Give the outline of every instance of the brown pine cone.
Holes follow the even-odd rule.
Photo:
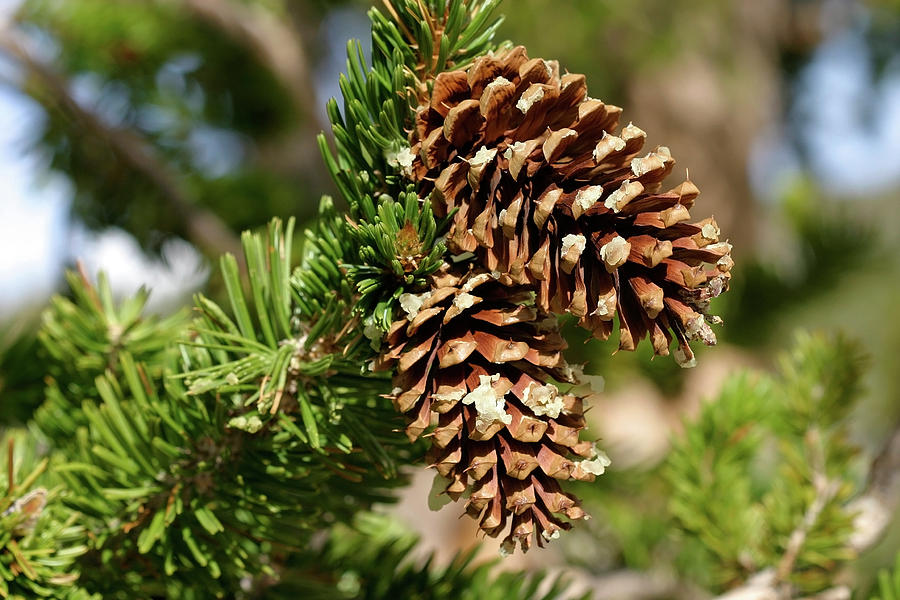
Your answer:
[[[437,414],[437,426],[427,434],[433,442],[427,458],[439,474],[450,480],[445,493],[455,500],[467,493],[466,512],[479,521],[481,530],[494,537],[510,528],[502,547],[509,552],[518,544],[526,551],[536,538],[538,546],[572,526],[559,517],[585,518],[576,498],[562,491],[557,480],[593,480],[610,462],[591,442],[578,440],[584,425],[582,397],[561,393],[551,380],[574,382],[575,375],[560,354],[567,345],[559,334],[557,320],[534,306],[534,293],[521,286],[504,284],[485,272],[446,267],[433,276],[430,292],[400,296],[403,313],[387,333],[387,350],[379,357],[379,369],[395,368],[394,406],[411,418],[405,433],[414,441],[432,425],[433,414]]]
[[[502,275],[506,283],[536,286],[540,309],[558,314],[570,312],[599,339],[608,339],[618,314],[621,349],[631,350],[648,334],[656,354],[667,355],[673,334],[679,343],[676,358],[683,367],[695,364],[688,341],[699,339],[710,346],[717,341],[706,316],[709,300],[727,289],[731,271],[730,244],[719,241],[719,229],[712,218],[689,224],[689,211],[700,191],[689,180],[664,193],[660,185],[675,164],[666,146],[638,157],[646,133],[630,123],[616,134],[621,109],[587,96],[584,75],[559,73],[558,62],[527,58],[524,48],[519,47],[479,58],[469,69],[442,73],[435,79],[430,102],[419,108],[409,150],[401,162],[407,175],[419,183],[420,198],[429,196],[438,217],[456,211],[447,241],[452,252],[476,252],[485,268]]]

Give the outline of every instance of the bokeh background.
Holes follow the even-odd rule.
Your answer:
[[[728,375],[745,366],[770,368],[798,329],[842,331],[861,342],[871,358],[865,398],[854,415],[854,436],[868,450],[875,451],[900,419],[900,60],[900,1],[890,0],[507,0],[500,37],[528,46],[530,55],[558,59],[565,69],[586,74],[591,95],[625,108],[624,117],[648,132],[649,145],[665,144],[702,190],[699,211],[714,214],[735,249],[734,288],[717,302],[725,319],[718,348],[699,354],[700,367],[684,372],[668,359],[651,360],[650,351],[612,355],[615,345],[589,342],[572,330],[572,358],[607,380],[603,401],[593,411],[593,428],[609,450],[616,473],[597,484],[594,502],[602,518],[555,551],[525,558],[525,565],[579,564],[597,577],[624,576],[624,567],[652,566],[654,526],[644,478],[666,454],[671,434]],[[62,291],[63,270],[81,259],[87,271],[107,270],[117,293],[125,296],[144,284],[152,288],[150,309],[165,313],[187,305],[194,291],[218,292],[215,257],[239,247],[239,231],[264,225],[272,216],[296,216],[302,224],[313,219],[321,194],[334,194],[318,153],[314,134],[328,128],[323,103],[336,94],[348,37],[368,43],[367,2],[311,0],[0,0],[0,418],[24,419],[40,394],[40,360],[33,333],[49,294]],[[397,511],[444,559],[473,540],[473,529],[452,506],[434,514],[423,508],[432,476],[419,475]],[[861,581],[894,558],[900,534],[894,533],[860,560]]]

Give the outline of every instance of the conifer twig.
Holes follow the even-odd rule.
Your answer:
[[[816,493],[796,528],[791,532],[783,555],[775,568],[768,568],[751,575],[743,585],[717,597],[717,600],[789,600],[794,597],[794,589],[790,582],[791,573],[810,532],[815,526],[824,510],[840,488],[840,481],[829,479],[826,472],[821,434],[817,428],[813,427],[806,432],[805,441],[808,448],[812,483]]]
[[[839,489],[840,482],[826,479],[817,473],[814,478],[814,486],[816,490],[816,495],[804,515],[801,523],[791,534],[789,538],[787,548],[778,565],[776,576],[777,580],[784,582],[790,576],[797,558],[805,543],[807,536],[818,520],[823,510]]]
[[[863,494],[852,503],[850,508],[858,511],[854,523],[854,531],[850,540],[851,547],[858,552],[871,548],[882,538],[892,520],[894,514],[900,503],[900,425],[899,423],[872,464],[866,488]]]
[[[884,534],[900,501],[900,426],[897,426],[872,464],[866,491],[847,507],[850,511],[858,511],[854,524],[854,531],[849,540],[850,547],[858,553],[874,546]],[[717,597],[717,600],[779,600],[792,598],[790,589],[778,582],[783,582],[790,573],[809,530],[837,490],[838,483],[826,479],[818,465],[814,463],[816,496],[804,516],[803,522],[790,536],[787,549],[776,571],[769,569],[756,574],[743,585]],[[823,592],[812,598],[834,600],[850,597],[846,587],[839,586]]]
[[[775,581],[783,584],[787,582],[808,535],[817,522],[822,512],[839,489],[840,481],[829,480],[825,468],[825,460],[821,444],[821,436],[817,428],[812,428],[807,433],[807,443],[811,450],[810,460],[812,471],[812,481],[816,494],[806,511],[801,522],[789,537],[787,547],[783,556],[777,567],[775,574]],[[789,592],[786,597],[790,597]]]

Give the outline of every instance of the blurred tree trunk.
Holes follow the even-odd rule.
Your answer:
[[[702,203],[716,218],[723,232],[735,245],[736,252],[745,254],[755,241],[759,212],[749,180],[748,167],[751,151],[761,132],[779,121],[785,108],[782,95],[779,46],[783,34],[778,25],[788,23],[789,8],[784,0],[762,0],[755,2],[731,0],[728,12],[732,27],[723,28],[721,21],[709,12],[692,12],[690,28],[682,26],[681,35],[694,38],[687,50],[655,68],[641,71],[628,83],[629,109],[640,126],[648,132],[648,143],[670,146],[678,163],[689,169],[690,177],[702,189]]]

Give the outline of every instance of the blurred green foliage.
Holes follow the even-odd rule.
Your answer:
[[[415,535],[402,529],[390,518],[363,512],[349,525],[342,525],[334,528],[323,548],[315,552],[315,560],[309,562],[318,568],[312,572],[300,570],[290,574],[282,583],[269,591],[272,597],[305,598],[312,600],[348,599],[371,600],[403,597],[418,600],[503,600],[510,598],[525,600],[551,600],[565,595],[567,582],[560,576],[550,578],[540,571],[529,575],[513,572],[494,573],[495,561],[477,563],[475,550],[457,554],[447,565],[438,566],[433,556],[424,561],[416,560],[413,555],[418,541]],[[580,596],[568,595],[574,599],[587,600],[589,593]]]
[[[841,338],[799,334],[790,353],[783,354],[777,377],[756,370],[733,374],[716,396],[705,401],[696,418],[687,418],[667,457],[658,465],[620,472],[591,485],[581,485],[576,489],[595,516],[584,533],[573,532],[568,559],[594,574],[623,568],[675,575],[676,580],[720,593],[741,584],[757,573],[785,568],[781,579],[804,595],[834,586],[834,576],[857,555],[848,545],[854,513],[848,504],[863,488],[865,469],[861,464],[856,446],[848,437],[849,414],[861,397],[860,387],[866,361],[858,345]],[[800,529],[804,532],[798,548],[789,551]]]
[[[709,23],[715,23],[714,35],[727,38],[731,9],[728,3],[714,0],[701,0],[692,2],[659,0],[638,0],[630,2],[607,0],[562,3],[551,0],[525,0],[517,4],[517,9],[509,12],[499,35],[527,45],[531,55],[557,59],[568,71],[586,74],[592,95],[619,105],[626,100],[627,86],[640,72],[664,65],[674,57],[702,43],[705,33],[702,28]],[[553,18],[535,18],[535,15],[547,15]]]
[[[159,168],[171,173],[192,203],[213,211],[235,231],[261,225],[271,216],[293,214],[306,218],[314,214],[318,196],[327,186],[317,165],[309,164],[315,150],[312,135],[320,125],[309,120],[315,109],[309,106],[298,107],[283,83],[233,34],[175,2],[147,2],[35,0],[24,3],[16,18],[28,32],[42,40],[46,52],[53,55],[53,65],[79,103],[112,130],[128,130],[158,157]],[[145,246],[155,249],[168,234],[191,238],[190,229],[168,202],[163,191],[111,146],[108,139],[83,125],[45,86],[34,80],[28,89],[47,110],[43,129],[34,140],[50,167],[66,174],[75,185],[74,212],[90,227],[120,226],[138,237]],[[267,147],[289,144],[294,136],[305,135],[306,150],[285,165],[274,164]],[[279,2],[262,3],[279,18],[290,19],[287,6]],[[303,14],[320,19],[325,6]]]
[[[39,357],[43,358],[36,337],[31,332],[24,334],[15,334],[0,350],[0,395],[3,399],[0,403],[0,424],[24,424],[44,398],[42,393],[44,372],[43,360],[35,360]]]
[[[842,285],[848,272],[868,270],[886,259],[888,250],[879,238],[880,233],[875,225],[856,213],[851,206],[823,200],[821,191],[807,179],[797,180],[781,197],[781,221],[788,230],[792,252],[763,252],[761,257],[746,257],[733,280],[732,290],[723,298],[726,327],[723,332],[728,341],[751,347],[765,346],[779,331],[777,323],[802,309],[805,305]]]

